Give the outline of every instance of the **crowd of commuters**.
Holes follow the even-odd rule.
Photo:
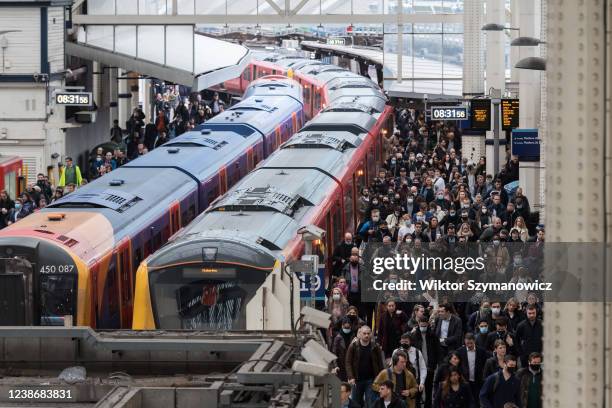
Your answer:
[[[466,408],[542,408],[542,369],[543,304],[535,293],[517,291],[502,299],[494,293],[474,297],[467,301],[454,301],[452,294],[432,290],[423,292],[415,299],[398,290],[376,302],[362,301],[362,278],[368,269],[367,248],[376,245],[379,255],[390,256],[406,252],[413,255],[430,252],[434,245],[449,251],[475,251],[486,254],[486,269],[478,278],[482,281],[511,282],[536,280],[545,235],[543,226],[533,222],[529,201],[520,188],[508,191],[503,187],[518,179],[518,160],[511,156],[498,174],[487,174],[485,157],[475,162],[461,155],[461,134],[454,126],[440,122],[428,122],[418,110],[403,106],[396,110],[396,131],[386,138],[387,159],[378,175],[359,197],[360,222],[354,231],[347,232],[334,250],[328,291],[327,310],[332,316],[326,335],[330,350],[338,357],[334,371],[343,382],[341,396],[343,407]],[[434,270],[419,278],[466,279],[469,275]],[[387,278],[392,283],[408,277],[392,271]]]
[[[189,94],[189,89],[181,89],[177,86],[158,82],[154,85],[157,92],[153,113],[148,123],[145,123],[146,116],[140,107],[136,107],[127,122],[124,130],[116,119],[110,130],[110,145],[106,144],[96,149],[95,154],[91,159],[89,167],[84,173],[71,157],[66,157],[65,164],[59,163],[59,179],[55,186],[46,174],[38,174],[36,183],[29,183],[24,191],[17,197],[10,197],[8,192],[4,190],[0,191],[0,229],[8,226],[70,193],[91,180],[98,178],[162,145],[169,140],[189,130],[225,110],[225,103],[219,98],[219,94],[215,92],[210,101],[206,102],[199,93]],[[109,151],[109,146],[114,146]]]

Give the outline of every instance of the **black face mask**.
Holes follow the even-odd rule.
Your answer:
[[[538,364],[529,364],[529,368],[533,371],[536,372],[540,370],[540,365]]]
[[[402,349],[408,350],[410,347],[410,345],[409,344],[401,343],[400,346]]]
[[[510,374],[514,374],[517,370],[517,368],[515,367],[507,367],[507,369]]]
[[[505,336],[506,332],[507,331],[498,330],[497,332],[499,336],[503,336],[501,337]]]

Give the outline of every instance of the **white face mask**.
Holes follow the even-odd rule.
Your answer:
[[[341,299],[341,295],[337,294],[334,294],[333,296],[333,300],[338,301]]]
[[[492,314],[497,315],[499,314],[501,309],[499,308],[493,308],[491,309],[492,313]]]

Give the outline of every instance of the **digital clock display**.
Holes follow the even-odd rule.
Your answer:
[[[445,107],[431,107],[431,116],[432,120],[467,120],[467,108],[458,106]]]
[[[57,105],[80,106],[92,106],[92,94],[87,92],[57,92],[55,95],[55,102]]]

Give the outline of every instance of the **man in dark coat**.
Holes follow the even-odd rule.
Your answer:
[[[542,356],[539,352],[530,354],[528,359],[529,365],[520,369],[517,373],[517,377],[520,383],[520,391],[522,406],[524,408],[543,408],[542,397],[542,369],[541,371]]]
[[[440,347],[439,362],[443,361],[450,351],[456,350],[460,346],[462,337],[462,322],[460,318],[453,314],[450,304],[443,304],[439,306],[438,315],[435,325],[435,334],[439,341]]]
[[[541,320],[537,319],[537,308],[533,305],[529,305],[527,308],[527,319],[518,324],[516,332],[516,339],[520,355],[522,366],[527,366],[527,357],[532,353],[541,353],[543,346],[542,337],[543,339],[543,326]]]
[[[487,378],[480,392],[480,402],[482,408],[503,408],[505,403],[513,403],[521,407],[520,387],[520,383],[518,379],[515,375],[517,362],[515,357],[511,355],[506,355],[504,359],[505,366],[503,370],[498,371]]]
[[[464,378],[469,384],[475,401],[477,401],[479,397],[479,392],[483,382],[483,372],[486,361],[489,357],[489,353],[486,350],[476,346],[475,337],[472,333],[467,333],[464,338],[464,345],[456,351],[461,360],[461,371]]]

